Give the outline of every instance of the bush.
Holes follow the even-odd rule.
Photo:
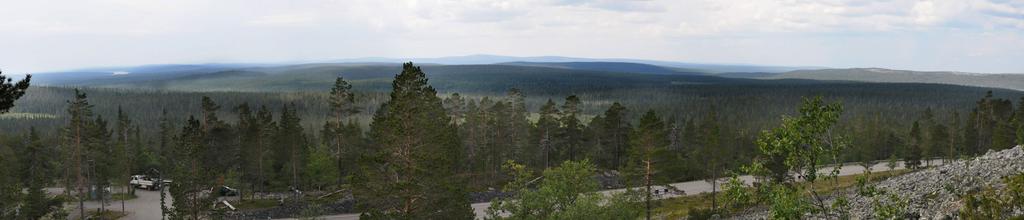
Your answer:
[[[1006,184],[1006,188],[1001,190],[990,187],[977,193],[962,196],[962,200],[964,205],[960,212],[960,217],[967,219],[1022,219],[1024,216],[1013,216],[1014,211],[1020,211],[1024,210],[1024,174],[1020,174],[1014,176],[1006,177],[1002,180]]]
[[[807,202],[797,190],[781,184],[779,185],[772,186],[769,196],[769,201],[771,201],[769,208],[769,217],[772,219],[802,219],[803,214],[812,210],[811,204]]]
[[[716,211],[709,208],[692,208],[688,210],[688,215],[687,219],[692,220],[702,220],[713,219],[717,213],[716,212]]]
[[[753,197],[753,193],[746,187],[744,182],[738,178],[738,176],[734,174],[726,183],[722,185],[722,191],[724,196],[725,208],[728,209],[739,209],[747,206],[752,203]]]
[[[873,199],[872,205],[874,209],[874,217],[877,219],[905,219],[911,217],[907,212],[906,214],[907,201],[894,194],[889,194],[883,193],[872,197]],[[884,201],[879,199],[879,195],[889,195],[888,199]]]

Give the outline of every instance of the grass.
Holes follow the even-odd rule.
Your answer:
[[[90,216],[86,219],[110,220],[117,219],[121,218],[127,215],[126,213],[117,211],[110,210],[107,210],[103,211],[88,211],[86,216]]]
[[[700,193],[702,194],[677,197],[657,201],[655,212],[663,215],[668,219],[682,219],[689,215],[690,210],[703,209],[709,209],[712,205],[712,198],[710,193]],[[821,181],[816,181],[813,186],[816,192],[820,195],[826,195],[839,190],[843,190],[855,186],[857,178],[865,174],[858,174],[856,175],[840,176],[833,180]],[[880,181],[890,177],[904,174],[912,171],[905,170],[899,170],[875,172],[871,173],[869,178],[874,182]],[[716,197],[717,205],[722,206],[721,202],[724,201],[724,196],[719,192]],[[755,190],[751,187],[750,190]]]
[[[138,198],[138,196],[136,195],[131,194],[127,193],[115,193],[111,195],[111,200],[117,201],[124,200],[129,200]]]

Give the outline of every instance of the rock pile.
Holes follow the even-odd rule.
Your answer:
[[[894,194],[906,202],[906,217],[918,217],[924,219],[955,219],[962,206],[960,195],[977,192],[986,187],[1000,188],[1005,187],[1001,178],[1008,176],[1017,175],[1024,173],[1024,147],[1017,146],[1013,148],[1000,151],[990,151],[981,156],[966,160],[961,160],[887,179],[873,184],[878,189],[890,194]],[[847,210],[852,219],[873,219],[875,199],[885,204],[890,202],[888,196],[867,197],[859,195],[855,189],[849,189],[844,191],[837,192],[828,199],[825,204],[832,204],[833,200],[840,195],[845,195],[850,205]],[[735,217],[745,219],[762,219],[767,217],[767,212],[763,210],[755,213],[749,213]],[[816,216],[806,216],[815,219],[831,219],[834,217]]]

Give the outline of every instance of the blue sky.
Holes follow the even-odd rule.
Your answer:
[[[0,68],[6,73],[22,73],[102,66],[178,63],[235,62],[295,62],[364,57],[433,57],[484,54],[523,56],[553,55],[598,58],[631,58],[691,62],[844,67],[875,67],[918,70],[941,70],[994,73],[1024,73],[1024,0],[725,0],[533,0],[511,1],[494,0],[464,1],[295,0],[285,1],[255,0],[175,0],[171,1],[119,0],[40,1],[0,0]]]

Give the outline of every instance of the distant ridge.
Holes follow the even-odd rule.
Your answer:
[[[871,82],[894,83],[926,83],[960,85],[1010,89],[1024,91],[1024,74],[991,74],[969,73],[949,71],[920,71],[898,70],[879,68],[851,68],[847,69],[828,69],[806,70],[797,70],[759,78],[764,79],[802,79]]]
[[[667,61],[620,58],[585,58],[558,56],[532,56],[524,57],[478,54],[476,55],[454,56],[431,58],[390,58],[376,57],[328,60],[324,62],[374,62],[397,63],[412,61],[418,63],[428,63],[454,65],[485,64],[492,64],[522,62],[529,63],[558,63],[581,62],[611,62],[644,64],[667,67],[687,69],[690,71],[696,71],[708,73],[743,72],[783,72],[802,69],[819,69],[825,67],[797,67],[739,64],[724,64],[694,63]]]

